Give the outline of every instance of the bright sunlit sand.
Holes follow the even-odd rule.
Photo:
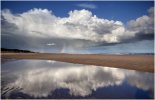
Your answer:
[[[82,64],[96,65],[100,66],[104,66],[120,68],[135,70],[142,71],[150,72],[154,72],[154,56],[152,55],[111,55],[93,54],[67,54],[43,53],[2,53],[2,58],[22,59],[36,59],[49,60],[53,60],[66,62]]]
[[[153,0],[143,1],[96,1],[75,1],[49,1],[45,0],[30,2],[32,1],[16,1],[12,0],[10,1],[2,0],[1,5],[1,99],[78,99],[154,99],[154,19],[154,11],[155,9]]]

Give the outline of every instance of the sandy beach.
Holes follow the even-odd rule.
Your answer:
[[[4,58],[22,59],[28,59],[45,60],[53,60],[65,62],[81,64],[93,65],[104,66],[119,68],[134,70],[140,71],[151,72],[153,73],[154,71],[154,56],[152,55],[112,55],[94,54],[66,54],[48,53],[1,53],[1,57]]]

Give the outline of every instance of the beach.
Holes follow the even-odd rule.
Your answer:
[[[20,59],[26,59],[43,60],[52,60],[66,62],[80,64],[92,65],[103,66],[109,67],[120,68],[134,70],[148,72],[154,72],[154,56],[152,55],[114,55],[106,54],[108,55],[102,54],[68,54],[50,53],[1,53],[1,57],[3,58]]]

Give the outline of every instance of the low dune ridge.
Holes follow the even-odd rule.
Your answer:
[[[102,66],[111,67],[127,69],[140,71],[151,72],[153,73],[154,71],[154,55],[114,55],[106,54],[108,55],[102,54],[73,54],[55,53],[1,53],[1,57],[4,58],[22,59],[30,59],[47,60],[53,60],[65,62],[81,64],[93,65]]]

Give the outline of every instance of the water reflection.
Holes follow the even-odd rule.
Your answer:
[[[22,61],[18,61],[10,62],[2,64],[2,81],[4,81],[5,85],[2,82],[2,94],[7,91],[5,90],[13,88],[11,91],[17,91],[17,90],[25,94],[27,94],[34,97],[46,97],[51,94],[57,89],[65,88],[69,89],[69,94],[73,96],[80,96],[84,97],[92,94],[92,92],[98,90],[96,89],[107,87],[120,86],[124,84],[126,82],[130,85],[143,90],[148,90],[153,92],[153,74],[150,73],[138,72],[130,70],[126,70],[114,68],[103,67],[88,65],[84,65],[72,64],[60,62],[53,61],[27,60],[20,60]],[[5,82],[6,80],[10,80],[10,76],[12,78],[11,82]],[[7,94],[9,93],[5,93],[5,95]]]

